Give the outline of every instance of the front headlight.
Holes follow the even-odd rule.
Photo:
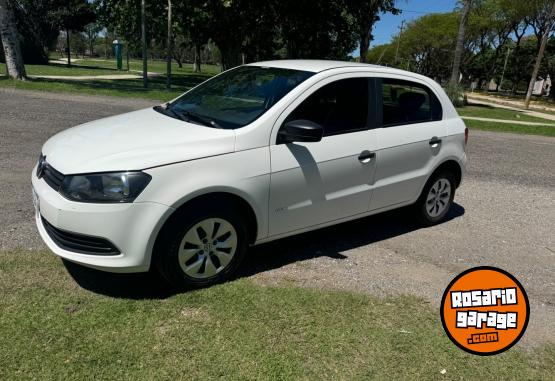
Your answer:
[[[142,172],[117,172],[113,173],[106,173],[75,175],[70,175],[65,177],[60,189],[61,194],[67,198],[73,201],[96,203],[119,203],[132,202],[144,189],[151,180],[151,176]]]

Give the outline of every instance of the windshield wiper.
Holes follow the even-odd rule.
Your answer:
[[[181,111],[181,116],[197,122],[209,127],[212,127],[222,129],[223,127],[218,124],[218,123],[211,119],[192,112],[190,111]]]
[[[173,110],[174,109],[169,108],[169,104],[162,105],[160,105],[153,107],[154,110],[159,112],[165,115],[176,118],[182,120],[184,120],[181,116]]]
[[[222,129],[223,127],[213,120],[190,111],[183,111],[179,112],[170,107],[169,102],[164,105],[155,106],[154,109],[155,110],[166,115],[188,122],[195,122],[202,125],[215,128]]]

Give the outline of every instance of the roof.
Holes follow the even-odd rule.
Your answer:
[[[299,70],[314,72],[320,72],[326,70],[345,67],[356,67],[379,68],[386,68],[382,66],[360,63],[343,61],[321,60],[315,60],[300,59],[296,60],[276,60],[259,62],[248,64],[254,66],[263,66],[281,68]]]

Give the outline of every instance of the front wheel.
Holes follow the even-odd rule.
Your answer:
[[[431,226],[440,222],[445,218],[449,211],[453,202],[456,187],[455,178],[450,172],[442,172],[433,176],[426,184],[420,197],[415,206],[419,222],[427,226]]]
[[[248,247],[247,230],[243,219],[238,212],[223,205],[219,208],[212,205],[200,205],[171,220],[172,225],[167,228],[164,234],[164,240],[156,257],[156,265],[160,273],[174,286],[179,288],[207,286],[227,279],[235,272],[242,260]]]

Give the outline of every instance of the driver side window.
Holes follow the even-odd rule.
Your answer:
[[[368,78],[349,78],[330,83],[317,90],[299,105],[288,117],[285,122],[303,119],[317,123],[323,127],[324,132],[324,136],[339,134],[363,130],[368,128],[369,90]]]

